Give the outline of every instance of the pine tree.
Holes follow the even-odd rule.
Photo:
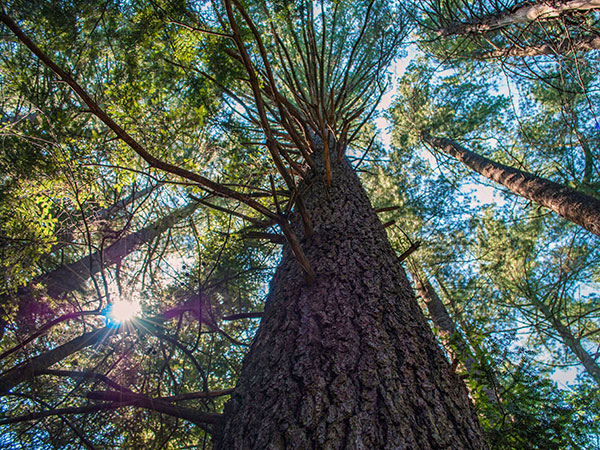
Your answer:
[[[128,130],[86,90],[85,83],[37,45],[5,11],[0,18],[22,44],[59,78],[94,117],[152,168],[240,205],[267,220],[266,226],[279,231],[285,240],[282,259],[273,279],[261,323],[222,417],[167,403],[176,400],[133,393],[121,384],[94,374],[109,390],[87,392],[91,412],[132,405],[191,421],[215,433],[215,448],[379,448],[396,447],[431,448],[487,448],[463,384],[451,369],[419,309],[403,269],[366,194],[345,153],[363,136],[363,127],[372,115],[386,82],[385,69],[396,54],[406,32],[401,14],[384,1],[320,3],[320,11],[310,2],[273,4],[274,10],[261,2],[244,6],[236,0],[226,0],[210,14],[196,16],[197,23],[189,23],[188,10],[175,20],[162,10],[164,21],[225,41],[224,53],[241,69],[239,83],[223,83],[216,75],[197,69],[243,109],[246,123],[257,128],[267,151],[273,167],[266,186],[248,190],[212,179],[145,146],[138,132]],[[50,366],[127,329],[104,327],[87,333],[34,357],[21,368],[15,366],[4,375],[3,392],[41,376],[80,378],[79,372],[55,372]],[[138,331],[172,343],[161,327],[175,314],[163,314],[151,321],[141,320]],[[8,420],[5,424],[85,411],[77,407],[51,410]],[[202,328],[205,298],[198,293],[198,308],[177,310],[195,316]],[[193,70],[183,48],[171,64],[184,70]],[[190,361],[196,361],[191,352],[180,344],[176,345]],[[209,398],[208,377],[204,377],[204,397]],[[220,209],[239,216],[230,205]],[[256,228],[261,223],[243,212]]]

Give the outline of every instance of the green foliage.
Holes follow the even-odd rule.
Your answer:
[[[482,421],[482,425],[486,428],[491,448],[500,450],[509,449],[595,449],[596,439],[592,434],[599,431],[593,417],[599,413],[594,401],[598,393],[585,399],[577,396],[576,392],[558,389],[555,383],[542,376],[533,368],[523,363],[519,366],[511,367],[509,372],[497,371],[505,387],[500,395],[501,401],[500,408],[487,402],[480,396],[477,402],[481,414],[485,417],[494,417],[494,422]]]
[[[399,96],[392,113],[394,124],[394,140],[396,147],[417,146],[421,132],[427,131],[435,135],[450,134],[456,138],[470,136],[483,129],[489,130],[487,134],[500,125],[500,120],[508,102],[503,96],[491,94],[497,89],[497,81],[489,77],[487,71],[468,66],[456,70],[440,72],[439,67],[424,58],[418,58],[411,62],[404,76],[400,82]]]
[[[420,139],[422,131],[464,142],[467,148],[510,166],[516,166],[597,196],[597,130],[593,100],[597,92],[597,71],[594,54],[580,55],[580,59],[547,59],[544,63],[523,61],[525,68],[507,69],[507,58],[499,65],[465,59],[485,42],[476,35],[463,39],[436,39],[423,28],[418,31],[432,40],[420,42],[429,56],[416,57],[406,69],[392,113],[394,149],[383,156],[389,161],[370,185],[378,206],[399,205],[401,209],[381,219],[385,222],[393,217],[397,223],[389,228],[390,239],[400,253],[410,245],[407,237],[424,241],[413,257],[439,291],[458,329],[469,343],[480,366],[478,375],[469,374],[469,388],[493,448],[596,448],[598,431],[595,424],[597,394],[591,394],[588,405],[580,401],[587,393],[586,383],[575,383],[569,391],[556,387],[549,378],[556,366],[579,363],[567,338],[556,330],[559,323],[565,325],[572,338],[596,359],[597,335],[598,239],[508,192],[497,192],[491,200],[469,196],[467,192],[482,181],[458,163],[425,148]],[[526,359],[515,351],[524,344],[531,354]],[[500,406],[488,398],[490,388],[501,398]],[[581,66],[581,78],[576,77],[575,65]],[[489,378],[490,372],[497,378],[497,385]],[[494,46],[495,36],[486,41]]]
[[[599,194],[597,54],[536,59],[539,72],[532,76],[532,65],[505,57],[501,65],[482,63],[480,54],[513,45],[509,32],[465,39],[437,39],[436,29],[445,23],[437,19],[468,20],[475,7],[462,9],[456,2],[423,3],[416,38],[422,41],[398,86],[397,98],[387,116],[394,122],[392,149],[377,140],[371,112],[391,78],[386,65],[404,51],[400,45],[410,27],[397,2],[317,1],[241,1],[255,23],[269,59],[263,60],[249,24],[235,13],[266,104],[267,118],[278,139],[285,134],[280,111],[274,105],[267,67],[273,71],[277,92],[304,115],[298,130],[324,115],[337,138],[347,137],[356,160],[370,148],[359,169],[375,207],[401,207],[380,215],[382,222],[396,221],[388,228],[390,240],[399,255],[419,239],[422,245],[410,258],[430,278],[476,361],[476,373],[463,372],[493,449],[594,449],[599,411],[597,386],[583,375],[570,390],[559,389],[550,379],[554,366],[579,363],[541,306],[545,306],[597,360],[600,260],[598,239],[503,191],[487,202],[472,193],[475,181],[462,166],[426,149],[420,139],[422,131],[467,142],[470,147],[501,162],[523,168],[594,195]],[[262,311],[268,283],[280,256],[276,246],[242,238],[249,231],[281,232],[272,222],[256,229],[257,214],[242,203],[206,192],[205,188],[151,168],[89,112],[76,95],[4,28],[0,29],[0,295],[0,346],[3,368],[14,367],[107,323],[101,311],[118,298],[139,298],[145,316],[169,319],[139,323],[73,353],[53,368],[101,373],[130,390],[155,398],[233,387],[258,324],[257,319],[222,320],[232,314]],[[262,205],[275,210],[271,178],[281,203],[294,195],[274,168],[256,121],[258,108],[236,48],[220,2],[171,0],[146,2],[16,0],[3,7],[51,58],[71,73],[103,110],[154,156],[249,195]],[[177,448],[210,446],[210,433],[183,420],[132,407],[4,425],[0,444],[17,448],[79,448],[87,438],[95,448]],[[83,311],[87,314],[59,322],[28,344],[20,345],[45,323],[36,316],[25,325],[23,288],[43,292],[38,276],[105,249],[198,198],[216,207],[203,206],[150,241],[134,249],[116,266],[104,265],[83,290],[40,302],[50,318]],[[98,379],[45,374],[21,385],[0,409],[5,417],[90,404],[87,392],[112,389]],[[228,395],[210,399],[195,398],[178,404],[206,412],[221,412]],[[546,28],[549,36],[575,35],[575,24],[551,22]],[[512,28],[535,42],[543,42],[538,23]],[[596,26],[596,16],[575,17],[583,32]],[[493,403],[486,393],[491,388],[501,401]],[[152,185],[144,195],[126,200]]]

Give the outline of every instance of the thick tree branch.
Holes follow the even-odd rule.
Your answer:
[[[156,158],[151,154],[137,141],[110,117],[68,73],[60,67],[47,55],[29,39],[16,23],[7,15],[1,11],[0,19],[19,39],[27,47],[47,66],[61,78],[81,99],[88,107],[92,113],[104,123],[122,140],[152,167],[171,173],[199,184],[222,196],[239,200],[268,217],[275,218],[274,214],[263,205],[248,197],[200,175]]]
[[[241,234],[242,239],[265,239],[273,243],[279,244],[283,244],[286,242],[284,236],[279,234],[273,233],[252,231]]]
[[[250,312],[246,313],[243,313],[235,314],[223,317],[222,320],[226,321],[230,321],[242,319],[253,318],[262,318],[263,314],[263,312]]]
[[[175,402],[192,400],[210,398],[214,398],[228,395],[232,394],[235,390],[235,388],[228,388],[228,389],[208,391],[196,392],[181,394],[174,396],[160,397],[160,400],[171,402]]]
[[[112,402],[112,406],[121,404],[131,406],[135,406],[186,420],[196,424],[214,424],[220,421],[222,416],[221,414],[201,412],[194,408],[184,407],[173,405],[161,399],[151,398],[140,394],[110,391],[95,391],[87,393],[87,398],[91,400],[104,401]]]
[[[379,214],[380,213],[393,211],[397,210],[401,208],[400,206],[389,206],[391,207],[387,207],[377,208],[376,207],[375,212]]]
[[[120,385],[105,375],[100,373],[89,371],[56,370],[46,369],[35,372],[35,375],[46,375],[64,377],[88,379],[97,380],[101,381],[109,387],[118,391],[127,392],[133,393],[130,389]]]
[[[421,241],[417,241],[413,243],[412,242],[408,249],[403,252],[398,258],[400,262],[403,261],[407,258],[420,247],[421,243]]]

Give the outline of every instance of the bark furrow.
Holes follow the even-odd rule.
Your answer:
[[[405,274],[378,218],[349,162],[345,158],[331,164],[331,187],[327,186],[324,169],[308,178],[301,187],[300,194],[313,223],[314,231],[311,238],[302,240],[301,245],[315,272],[315,282],[307,283],[288,246],[284,247],[282,260],[273,280],[260,328],[245,362],[235,392],[225,408],[225,423],[215,437],[215,448],[223,450],[254,449],[487,449],[463,384],[451,370],[421,312]],[[302,234],[301,218],[292,216],[292,225],[298,236]],[[314,155],[316,167],[324,168],[323,155]]]

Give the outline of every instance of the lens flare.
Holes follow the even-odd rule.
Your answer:
[[[111,306],[109,314],[110,319],[115,322],[124,322],[132,319],[141,314],[141,309],[139,301],[129,300],[116,300]]]

